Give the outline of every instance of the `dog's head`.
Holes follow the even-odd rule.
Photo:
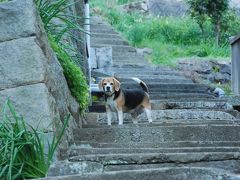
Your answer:
[[[102,90],[106,93],[104,94],[111,95],[116,91],[119,91],[120,89],[120,82],[113,77],[108,77],[103,79],[99,82],[98,86],[100,87],[98,88]]]

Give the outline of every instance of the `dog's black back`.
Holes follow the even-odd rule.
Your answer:
[[[124,94],[125,98],[125,105],[130,111],[130,109],[134,109],[143,101],[145,94],[145,92],[143,90],[139,89],[125,89],[123,90],[122,90]]]

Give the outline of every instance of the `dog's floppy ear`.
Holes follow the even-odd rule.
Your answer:
[[[103,83],[104,79],[103,79],[99,82],[98,87],[101,91],[103,88]]]
[[[115,91],[119,91],[120,89],[120,82],[114,78],[113,77],[114,83],[114,87]]]

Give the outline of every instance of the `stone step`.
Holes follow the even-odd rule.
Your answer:
[[[128,164],[119,166],[113,165],[108,165],[104,166],[104,170],[105,172],[110,171],[118,171],[129,170],[146,169],[150,169],[167,168],[165,167],[171,168],[169,167],[175,168],[176,166],[179,167],[196,167],[213,168],[217,168],[235,173],[238,172],[240,164],[240,160],[222,160],[224,161],[220,161],[200,162],[186,163],[179,164],[181,163],[175,164],[177,163],[164,163],[146,164]]]
[[[221,122],[221,119],[226,120],[231,120],[235,119],[235,115],[226,112],[215,110],[211,110],[201,109],[203,110],[195,109],[168,109],[166,110],[152,110],[152,114],[153,122],[159,122],[157,121],[163,122],[168,120],[170,120],[168,119],[181,121],[182,120],[195,120],[197,121],[201,119],[204,120],[220,120]],[[106,124],[107,120],[107,114],[105,113],[89,113],[86,117],[87,120],[96,120],[96,122]],[[139,115],[136,119],[140,122],[147,122],[147,117],[144,111],[143,113]],[[132,122],[132,118],[133,119],[129,113],[124,113],[124,123],[127,122]],[[117,115],[113,115],[115,116],[113,120],[112,119],[112,123],[116,123],[118,122],[116,116]]]
[[[214,110],[221,109],[226,109],[224,110],[232,109],[232,106],[228,103],[225,101],[211,101],[207,100],[201,101],[203,100],[193,101],[185,101],[181,102],[177,101],[162,101],[154,100],[152,101],[151,102],[152,106],[152,110],[163,109],[210,109]]]
[[[214,151],[213,152],[209,151],[205,152],[190,152],[174,153],[168,152],[170,153],[130,153],[124,154],[126,153],[119,154],[121,153],[113,154],[98,154],[82,155],[74,156],[69,158],[70,161],[84,161],[97,162],[106,165],[114,165],[135,164],[143,164],[164,163],[189,163],[202,161],[203,162],[213,161],[234,160],[238,160],[240,159],[240,155],[239,150],[233,151],[235,150],[231,150],[231,151],[218,152]]]
[[[90,29],[93,30],[114,30],[114,28],[108,24],[107,23],[95,24],[91,23],[90,25]]]
[[[139,66],[137,67],[144,66],[148,65],[146,66],[151,65],[147,62],[143,63],[137,62],[133,63],[133,62],[124,63],[120,62],[113,62],[112,66],[115,67],[124,67],[124,66],[128,67],[132,66],[130,67],[134,67]]]
[[[143,142],[139,142],[131,143],[133,142],[115,143],[102,143],[86,141],[79,141],[75,140],[75,146],[79,147],[98,148],[145,148],[192,148],[197,147],[195,148],[202,147],[213,147],[211,148],[218,147],[240,147],[240,141],[178,141],[170,142],[172,141],[162,142],[157,142],[153,143],[151,142],[147,142],[141,143]]]
[[[126,75],[131,76],[129,77],[133,76],[137,76],[145,74],[148,75],[159,75],[157,76],[162,75],[169,75],[174,76],[185,77],[181,75],[180,76],[179,72],[173,71],[159,71],[143,70],[137,71],[132,69],[131,71],[127,71],[126,69],[126,71],[122,70],[114,71],[116,75],[121,76],[119,77]]]
[[[142,154],[155,153],[159,154],[164,153],[164,154],[171,153],[191,153],[210,152],[240,152],[240,147],[199,147],[171,148],[147,148],[149,147],[143,148],[87,148],[79,146],[74,146],[76,147],[72,147],[70,152],[69,155],[71,157],[76,156],[91,155],[96,154],[94,155],[100,154],[104,155],[115,154]]]
[[[239,124],[239,120],[235,119],[228,119],[233,117],[232,116],[228,114],[227,119],[223,120],[219,119],[209,119],[212,117],[207,117],[201,119],[193,118],[189,117],[189,119],[179,119],[169,119],[159,118],[153,119],[153,126],[170,126],[187,125],[185,126],[192,125],[197,125],[216,124],[222,125],[227,124]],[[101,127],[107,125],[107,120],[106,115],[102,115],[102,116],[94,114],[95,112],[92,112],[91,114],[86,117],[86,120],[87,124],[82,126],[85,128],[97,127]],[[131,127],[133,126],[133,128],[137,125],[140,127],[144,127],[149,125],[147,118],[144,119],[140,117],[137,118],[139,124],[133,124],[132,118],[126,115],[125,117],[124,115],[124,125]],[[116,115],[114,115],[114,117],[112,121],[112,126],[118,125],[118,121],[116,117]]]
[[[151,77],[151,74],[148,78],[147,76],[138,78],[140,79],[146,83],[148,87],[154,88],[156,87],[163,86],[164,88],[168,83],[170,88],[170,85],[172,89],[178,87],[178,86],[176,85],[181,84],[181,86],[184,86],[184,84],[195,84],[190,79],[180,76],[168,75],[164,75],[164,71],[162,75],[157,78]],[[127,85],[127,84],[135,82],[130,78],[134,77],[138,77],[137,75],[135,76],[129,76],[124,78],[120,77],[116,74],[115,77],[117,77],[122,84],[124,84],[123,83]]]
[[[207,91],[209,88],[208,86],[201,84],[194,84],[196,83],[190,84],[188,83],[184,84],[180,84],[170,83],[168,84],[158,84],[159,89],[173,89],[171,90],[178,89],[182,89],[189,90],[187,89],[196,90],[203,90]],[[149,85],[147,84],[149,88],[155,88],[157,87],[153,84],[149,84]],[[168,76],[164,75],[164,77],[170,77],[172,76]]]
[[[102,44],[92,44],[92,47],[112,47],[113,55],[116,51],[124,53],[127,52],[136,52],[136,49],[133,47],[125,45],[116,45]]]
[[[179,125],[175,126],[147,125],[145,127],[141,127],[136,125],[135,127],[126,125],[120,126],[109,126],[111,127],[106,126],[101,128],[84,128],[79,131],[74,132],[75,140],[81,141],[85,141],[103,143],[130,143],[128,144],[135,143],[144,143],[148,142],[155,143],[181,141],[239,141],[240,135],[240,125],[230,125],[206,124],[204,125]]]
[[[233,109],[232,105],[231,105],[225,101],[221,101],[213,100],[211,101],[207,100],[203,100],[199,99],[201,100],[181,101],[176,101],[170,100],[166,101],[162,100],[152,100],[151,102],[151,106],[152,110],[156,110],[173,109],[203,109],[222,110],[229,110]],[[91,106],[95,106],[90,108],[93,109],[89,112],[94,112],[94,109],[96,109],[95,113],[96,112],[106,112],[104,102],[93,102],[93,105]]]
[[[75,180],[81,179],[92,180],[120,180],[125,179],[138,180],[140,179],[155,180],[160,178],[166,180],[178,179],[185,180],[194,179],[201,180],[225,179],[234,180],[240,178],[236,171],[236,174],[232,173],[234,171],[230,169],[227,171],[219,168],[213,167],[209,167],[207,168],[203,166],[197,167],[186,166],[184,167],[178,167],[168,166],[166,163],[164,167],[153,168],[135,169],[130,170],[112,171],[104,172],[105,167],[110,165],[104,165],[98,162],[85,161],[79,162],[71,162],[61,161],[53,164],[49,171],[48,177],[44,178],[46,180],[58,180],[62,179]],[[226,166],[230,167],[230,162]],[[233,168],[237,169],[235,165]]]
[[[153,93],[155,94],[150,94],[150,99],[153,100],[170,99],[177,99],[175,100],[184,99],[188,99],[190,100],[194,98],[208,98],[213,99],[216,97],[214,96],[209,94],[203,93],[175,93],[163,94]]]
[[[146,64],[150,62],[148,62],[143,59],[132,59],[128,58],[130,59],[121,60],[117,59],[113,59],[113,63],[123,63],[121,64],[126,63],[141,63]]]
[[[122,40],[122,38],[119,34],[113,33],[114,34],[108,33],[109,34],[103,33],[91,33],[91,38],[112,38]]]
[[[90,34],[91,34],[95,33],[93,34],[97,33],[108,34],[119,34],[113,29],[115,28],[109,29],[95,29],[91,28],[90,30]]]
[[[189,119],[173,120],[161,119],[152,123],[152,126],[174,126],[183,125],[187,126],[196,125],[204,125],[208,124],[209,125],[213,124],[218,125],[236,125],[240,124],[239,120],[228,120],[210,119],[203,119],[199,120],[193,119]],[[107,125],[106,121],[97,122],[96,120],[92,119],[85,121],[88,123],[81,126],[84,128],[101,128]],[[129,120],[130,121],[124,121],[124,125],[126,125],[133,128],[137,126],[136,125],[139,127],[145,127],[149,125],[147,121],[142,121],[137,124],[133,124],[133,122]],[[119,124],[117,123],[119,122],[115,121],[112,124],[112,126],[115,126]]]
[[[116,45],[129,45],[129,43],[127,41],[118,39],[108,38],[91,38],[91,44],[101,44]]]
[[[146,61],[144,57],[142,56],[140,56],[136,54],[135,56],[114,56],[112,57],[114,62],[115,60],[116,62],[119,61],[123,62],[124,61],[131,61],[135,62],[142,61]],[[134,70],[133,68],[132,70]]]

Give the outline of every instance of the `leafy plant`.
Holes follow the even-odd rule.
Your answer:
[[[0,121],[0,179],[18,179],[37,178],[45,176],[53,158],[56,149],[64,133],[67,126],[69,119],[69,115],[65,120],[62,128],[57,138],[54,134],[52,142],[48,142],[48,146],[47,155],[44,151],[46,143],[44,143],[44,133],[39,131],[28,125],[22,117],[18,116],[11,103],[8,99],[4,105],[2,111],[3,116]]]
[[[212,23],[213,24],[216,37],[216,41],[218,45],[220,41],[222,28],[224,16],[228,10],[228,8],[229,0],[187,0],[187,2],[190,6],[190,12],[191,16],[195,18],[197,21],[203,33],[203,25],[207,18],[208,17]]]
[[[81,54],[78,53],[76,49],[69,40],[72,39],[79,42],[82,40],[74,35],[74,32],[78,31],[79,32],[84,32],[84,29],[76,22],[82,18],[67,13],[68,9],[73,5],[67,0],[50,1],[48,0],[35,0],[45,29],[47,31],[50,42],[52,47],[55,52],[60,63],[63,68],[64,74],[67,81],[72,95],[75,97],[79,104],[82,112],[87,108],[89,95],[88,87],[85,76],[81,70],[75,63],[81,58]]]
[[[72,61],[71,57],[62,47],[58,45],[53,37],[49,36],[49,41],[50,39],[51,46],[55,52],[60,63],[63,68],[63,71],[67,81],[69,87],[72,94],[76,99],[79,103],[81,111],[82,110],[86,109],[86,108],[88,105],[88,101],[89,95],[88,86],[84,75],[78,66]]]

